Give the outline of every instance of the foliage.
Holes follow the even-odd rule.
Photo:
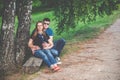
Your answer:
[[[3,0],[0,0],[0,17],[2,15],[2,11],[3,5]]]
[[[47,17],[51,19],[50,28],[52,28],[54,32],[54,38],[55,40],[60,38],[62,37],[67,40],[71,40],[74,39],[72,38],[77,39],[73,37],[77,36],[77,38],[80,38],[76,40],[85,40],[82,38],[86,38],[84,39],[91,37],[90,34],[90,33],[94,32],[92,30],[96,31],[96,32],[98,31],[93,29],[104,28],[103,29],[105,28],[103,27],[109,26],[113,21],[114,20],[120,16],[116,16],[115,18],[115,15],[119,15],[120,13],[119,9],[118,11],[114,11],[114,12],[113,14],[109,16],[105,15],[104,17],[96,16],[96,20],[91,22],[86,22],[85,24],[82,22],[75,23],[77,24],[75,28],[70,28],[69,31],[64,31],[59,35],[58,35],[56,30],[57,28],[57,22],[59,22],[54,19],[55,17],[53,13],[54,13],[53,11],[43,12],[33,13],[32,15],[32,19],[30,32],[30,34],[35,27],[35,23],[39,20],[41,20],[46,17]],[[84,33],[85,30],[86,31],[88,32],[86,33]],[[88,35],[90,37],[85,37]],[[96,33],[91,34],[93,35]],[[88,29],[90,31],[87,31]],[[91,27],[92,29],[90,29]],[[83,29],[84,31],[82,31]]]
[[[33,5],[32,3],[33,8],[38,7],[42,4],[41,3],[40,0],[33,0]]]
[[[42,4],[42,6],[46,6],[48,8],[52,8],[56,6],[57,6],[56,3],[57,0],[40,0]]]
[[[86,22],[93,21],[95,20],[97,15],[102,16],[106,14],[107,15],[113,14],[112,13],[113,10],[117,10],[118,9],[118,5],[116,4],[120,3],[119,0],[59,0],[61,1],[56,1],[56,5],[57,5],[59,6],[55,8],[55,15],[57,16],[57,20],[59,21],[58,25],[58,29],[56,30],[60,30],[57,32],[60,33],[65,29],[67,30],[71,28],[73,28],[77,25],[75,25],[76,21]]]
[[[54,15],[53,15],[53,11],[48,11],[48,12],[37,12],[37,13],[34,13],[32,14],[31,27],[30,27],[30,35],[35,27],[37,21],[42,21],[45,17],[47,17],[51,19],[51,23],[50,26],[51,28],[53,28],[53,26],[51,26],[53,23],[57,23],[53,21]],[[55,26],[55,25],[54,25]],[[55,28],[55,27],[54,28]]]

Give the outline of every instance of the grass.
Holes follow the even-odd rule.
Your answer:
[[[35,26],[35,24],[38,20],[42,20],[43,18],[47,17],[51,19],[51,22],[50,27],[53,29],[54,33],[54,39],[58,39],[62,37],[69,41],[73,41],[72,40],[74,41],[76,37],[76,40],[80,40],[81,41],[89,38],[93,38],[95,35],[99,33],[99,30],[107,28],[107,27],[113,23],[111,22],[115,22],[113,21],[119,16],[115,16],[118,15],[120,12],[118,11],[114,12],[114,14],[110,16],[99,17],[99,15],[96,19],[96,21],[87,23],[85,24],[81,22],[78,23],[74,29],[72,28],[68,31],[63,31],[61,35],[57,35],[55,30],[57,26],[57,22],[55,21],[53,16],[54,16],[52,11],[48,11],[50,12],[41,12],[40,14],[40,12],[32,14],[32,18],[30,32],[31,33]]]
[[[35,27],[37,21],[41,21],[46,17],[50,18],[52,23],[50,24],[53,25],[52,19],[55,18],[53,16],[53,12],[51,11],[47,12],[45,12],[32,14],[31,18],[32,18],[30,30],[30,34]],[[53,27],[52,26],[52,28],[53,28]]]
[[[30,35],[35,27],[36,22],[40,20],[41,20],[42,22],[43,18],[47,17],[51,19],[51,22],[50,27],[53,29],[54,33],[54,38],[55,40],[60,38],[62,37],[66,40],[68,41],[66,42],[73,41],[83,41],[87,39],[93,38],[95,35],[99,34],[100,30],[105,29],[114,22],[114,21],[118,16],[116,15],[119,15],[120,11],[115,11],[113,15],[109,16],[107,16],[101,17],[97,16],[96,21],[90,22],[85,24],[81,22],[79,22],[77,23],[75,28],[72,28],[68,31],[69,30],[63,31],[61,35],[57,35],[55,29],[56,31],[57,25],[57,23],[54,19],[53,11],[49,11],[45,12],[41,11],[43,12],[37,12],[32,14],[31,19],[30,33]],[[16,33],[18,21],[16,16],[15,22],[16,20],[15,27],[15,31]],[[0,21],[2,21],[1,18],[0,16]],[[3,22],[0,22],[0,26],[1,24]]]
[[[80,49],[78,46],[78,45],[82,45],[81,44],[90,40],[97,37],[97,36],[105,30],[112,24],[116,21],[117,18],[120,18],[120,11],[117,11],[112,14],[114,15],[108,16],[107,15],[103,17],[99,17],[99,15],[96,19],[96,21],[87,23],[85,24],[79,22],[75,29],[72,29],[68,32],[64,32],[61,36],[65,38],[67,43],[63,51],[62,50],[62,55],[60,56],[64,56],[64,54],[74,53],[76,51]]]

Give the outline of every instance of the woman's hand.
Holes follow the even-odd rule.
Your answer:
[[[34,54],[34,51],[40,49],[40,47],[36,45],[33,45],[33,39],[29,39],[28,46],[28,48],[29,46]]]
[[[40,47],[35,45],[31,47],[32,52],[34,53],[34,51],[40,49]]]

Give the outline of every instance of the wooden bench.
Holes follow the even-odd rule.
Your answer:
[[[22,68],[23,72],[26,73],[31,74],[36,72],[39,71],[41,66],[43,62],[43,60],[39,58],[37,58],[33,56],[29,58],[25,63]]]

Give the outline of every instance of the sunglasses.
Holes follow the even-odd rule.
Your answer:
[[[43,24],[49,25],[49,23],[45,23]]]

